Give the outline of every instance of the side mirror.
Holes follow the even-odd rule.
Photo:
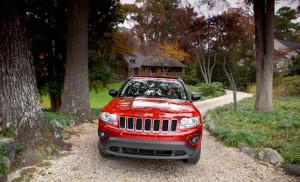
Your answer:
[[[192,101],[196,101],[201,99],[201,95],[197,93],[192,93],[191,96]]]
[[[115,97],[117,96],[118,92],[117,90],[110,90],[109,93],[110,96]]]

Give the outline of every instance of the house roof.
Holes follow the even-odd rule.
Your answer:
[[[166,59],[156,56],[148,56],[150,57],[146,57],[143,61],[141,65],[142,66],[151,66],[160,67],[164,66],[173,67],[187,67],[187,66],[178,61],[176,61],[172,59]]]
[[[296,50],[294,51],[300,52],[300,43],[290,42],[285,40],[281,40],[277,39],[278,41],[289,49]]]
[[[284,59],[288,60],[292,58],[292,57],[298,55],[296,54],[300,54],[300,45],[299,43],[291,42],[284,40],[275,39],[274,42],[274,52],[286,51],[287,53],[282,57],[279,56],[278,58],[283,60]]]

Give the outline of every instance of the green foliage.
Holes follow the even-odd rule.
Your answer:
[[[107,62],[102,59],[96,52],[92,51],[89,55],[89,74],[90,88],[96,90],[101,87],[105,86],[109,83],[110,83],[114,82],[118,80],[118,78],[111,68],[107,63]]]
[[[284,96],[300,96],[300,76],[292,76],[288,77],[279,77],[274,79],[274,87],[273,91],[275,96],[279,97]]]
[[[0,156],[7,156],[9,151],[7,147],[7,145],[1,144],[0,147]]]
[[[223,84],[219,82],[214,82],[210,84],[199,83],[194,86],[190,85],[187,86],[189,91],[192,93],[193,92],[200,93],[202,98],[203,99],[207,99],[219,96],[224,94],[225,92]]]
[[[10,169],[8,168],[6,164],[2,159],[1,157],[0,160],[0,174],[7,174],[8,173]]]
[[[231,104],[208,112],[211,114],[216,126],[216,129],[212,131],[216,136],[223,140],[226,145],[232,146],[236,146],[239,144],[244,144],[253,147],[257,150],[267,147],[273,148],[283,155],[286,161],[290,163],[300,164],[300,139],[299,141],[300,133],[300,114],[299,110],[300,106],[300,97],[282,97],[279,99],[274,99],[273,104],[276,112],[270,113],[264,113],[255,111],[253,107],[255,98],[246,99],[240,102],[238,111],[233,111]]]
[[[71,120],[72,121],[76,122],[77,121],[77,117],[72,115],[61,115],[57,113],[53,110],[43,110],[45,117],[49,123],[50,124],[54,126],[54,122],[57,121],[61,123],[63,125],[61,126],[65,126],[69,124],[70,124]]]
[[[7,174],[10,170],[10,169],[7,165],[6,160],[9,160],[9,150],[7,146],[8,145],[2,144],[0,146],[0,174]]]
[[[197,85],[195,84],[199,83],[199,81],[196,77],[188,75],[185,75],[181,77],[182,79],[185,83],[185,84],[190,85]]]
[[[297,18],[296,15],[296,11],[293,9],[289,7],[281,7],[277,12],[278,15],[275,15],[275,38],[292,41],[296,41],[297,37],[298,36],[294,34],[296,27],[297,29],[296,23],[291,22]]]
[[[5,137],[12,138],[16,135],[16,131],[15,128],[10,127],[10,128],[5,129],[5,130],[0,132],[0,137]]]
[[[296,56],[298,57],[293,57],[292,60],[293,61],[291,65],[289,67],[289,72],[286,74],[289,76],[300,75],[300,55]]]
[[[105,54],[105,52],[111,52],[111,42],[112,38],[111,33],[115,31],[118,24],[123,22],[125,18],[125,13],[123,9],[122,11],[121,5],[119,0],[115,1],[111,0],[101,1],[95,0],[91,0],[89,8],[90,8],[89,13],[89,49],[101,51],[102,54]]]
[[[218,138],[222,139],[226,145],[236,147],[240,144],[245,144],[249,146],[254,147],[257,145],[256,136],[255,136],[247,131],[241,130],[233,130],[226,128],[217,128],[212,132],[218,136]]]

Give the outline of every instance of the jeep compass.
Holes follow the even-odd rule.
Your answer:
[[[201,152],[202,128],[202,120],[199,110],[194,106],[192,102],[200,99],[200,94],[189,94],[184,83],[180,78],[158,77],[139,77],[130,77],[122,86],[120,90],[110,90],[109,94],[114,98],[101,110],[98,124],[99,152],[102,157],[107,157],[115,155],[119,156],[130,157],[154,159],[178,159],[195,164],[199,161]]]

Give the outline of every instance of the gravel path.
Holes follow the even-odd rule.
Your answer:
[[[254,159],[241,152],[237,149],[224,146],[224,144],[211,135],[208,131],[204,130],[201,159],[197,165],[190,165],[180,161],[166,160],[152,160],[116,157],[108,159],[104,159],[99,156],[97,145],[97,123],[82,124],[71,129],[80,134],[74,135],[67,141],[73,144],[72,152],[63,152],[64,156],[56,157],[44,162],[49,165],[38,167],[32,167],[28,168],[27,176],[22,180],[37,181],[99,181],[104,182],[115,181],[133,181],[137,182],[142,181],[185,181],[189,182],[196,181],[267,181],[285,181],[297,181],[297,179],[283,173],[281,169],[260,161]],[[218,98],[197,102],[195,104],[200,110],[204,116],[207,110],[232,102],[232,94],[229,90],[226,95]],[[238,93],[238,100],[252,95],[243,93]],[[11,180],[17,172],[9,176]]]

